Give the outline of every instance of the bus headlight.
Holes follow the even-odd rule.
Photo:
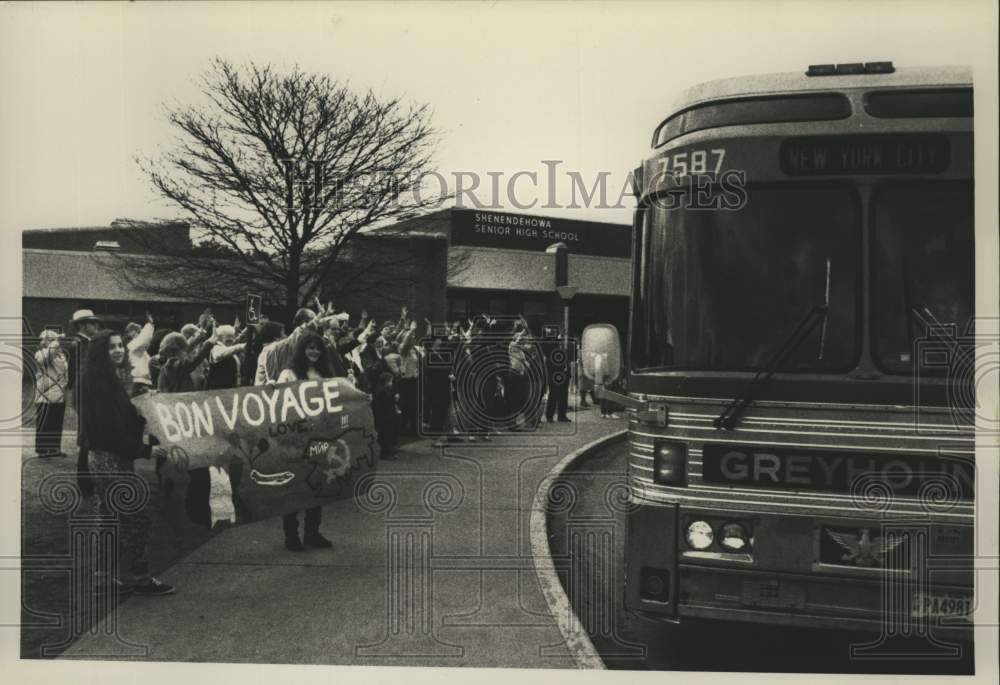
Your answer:
[[[684,485],[686,480],[686,447],[683,443],[663,442],[656,442],[654,453],[654,481],[661,484]]]
[[[748,552],[750,546],[749,537],[746,530],[743,525],[735,522],[731,522],[723,525],[719,532],[719,543],[722,548],[729,552]]]
[[[688,545],[695,550],[704,550],[710,547],[714,539],[714,534],[711,526],[707,521],[697,520],[690,523],[686,529],[685,538]]]

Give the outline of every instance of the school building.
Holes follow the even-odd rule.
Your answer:
[[[562,325],[562,304],[554,289],[554,256],[545,250],[557,241],[567,244],[569,252],[569,284],[578,288],[570,308],[570,330],[576,336],[590,323],[613,323],[626,335],[632,247],[631,226],[561,218],[469,209],[451,208],[403,219],[385,228],[358,235],[345,248],[342,260],[325,283],[321,300],[333,299],[337,310],[348,310],[355,321],[363,307],[378,321],[398,319],[400,306],[408,306],[412,316],[439,321],[464,320],[476,314],[523,315],[537,332],[545,324]],[[144,247],[149,241],[134,240],[136,231],[157,231],[177,244],[192,245],[190,227],[182,222],[124,228],[116,222],[106,227],[68,228],[24,231],[22,235],[23,275],[22,312],[34,332],[53,325],[67,330],[73,310],[89,308],[119,329],[129,320],[141,321],[148,310],[163,326],[176,327],[194,320],[208,306],[219,321],[229,321],[242,311],[244,294],[229,286],[195,299],[143,290],[120,276],[121,269],[141,269],[142,261],[154,258]]]

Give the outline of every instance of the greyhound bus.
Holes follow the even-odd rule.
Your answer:
[[[636,192],[627,396],[604,388],[619,373],[620,353],[612,327],[591,326],[583,336],[583,368],[602,394],[629,408],[625,607],[631,612],[677,624],[693,618],[871,631],[887,636],[923,635],[935,646],[934,632],[969,640],[973,610],[974,354],[973,94],[971,72],[961,68],[897,69],[889,62],[811,66],[802,72],[716,81],[689,89],[654,132],[651,156],[634,172]]]

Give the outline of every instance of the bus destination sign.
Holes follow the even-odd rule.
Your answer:
[[[810,137],[786,139],[781,145],[780,154],[781,169],[786,175],[799,176],[886,174],[922,174],[941,173],[948,168],[950,157],[949,143],[946,137],[939,135],[856,135],[852,136]]]

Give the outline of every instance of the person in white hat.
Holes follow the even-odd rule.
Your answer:
[[[73,390],[74,406],[77,414],[78,424],[77,444],[79,448],[78,461],[78,481],[82,493],[88,496],[93,493],[93,486],[88,476],[89,472],[88,465],[89,447],[83,420],[79,417],[84,409],[81,402],[80,381],[82,377],[89,344],[101,329],[101,322],[91,309],[80,309],[73,313],[71,322],[76,332],[69,340],[69,381],[67,389]]]

